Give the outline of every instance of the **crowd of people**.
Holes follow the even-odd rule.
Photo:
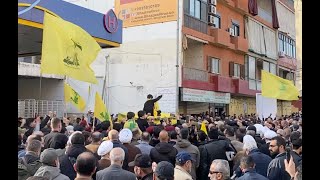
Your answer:
[[[119,180],[123,179],[162,180],[166,179],[187,180],[197,180],[215,179],[219,180],[234,179],[244,180],[249,179],[262,179],[279,180],[302,179],[302,113],[294,113],[289,116],[283,116],[272,119],[271,117],[261,120],[254,115],[212,116],[206,112],[193,116],[184,116],[161,119],[160,123],[155,123],[155,118],[141,109],[136,120],[134,112],[128,112],[126,119],[118,121],[117,116],[113,116],[113,122],[106,121],[93,123],[93,118],[90,122],[87,117],[77,118],[58,118],[50,111],[46,117],[26,118],[18,118],[18,179],[53,179],[57,180],[74,179]],[[172,118],[177,119],[176,123],[172,125]]]

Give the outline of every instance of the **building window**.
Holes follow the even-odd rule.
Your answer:
[[[234,31],[234,36],[240,36],[240,29],[239,25],[233,22],[232,23],[232,28]]]
[[[287,56],[294,58],[296,58],[296,50],[295,41],[289,37],[281,33],[279,33],[279,39],[278,37],[279,45],[279,51],[283,51]]]
[[[210,73],[212,73],[219,74],[220,72],[220,60],[215,58],[211,58],[210,56],[208,63],[208,69]]]
[[[240,76],[240,64],[236,64],[235,62],[234,67],[234,75],[232,76],[237,77],[239,78]]]
[[[214,24],[215,26],[213,27],[218,28],[220,29],[221,27],[221,19],[220,15],[216,14],[215,16],[214,14]]]
[[[207,22],[207,16],[208,18],[207,9],[207,4],[206,0],[190,0],[186,2],[189,3],[189,15],[190,15],[196,18],[204,21]],[[186,4],[185,6],[187,6]]]

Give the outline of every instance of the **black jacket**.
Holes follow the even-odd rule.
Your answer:
[[[232,160],[234,155],[235,150],[231,147],[230,143],[225,140],[210,140],[209,142],[201,147],[199,147],[200,155],[200,162],[198,174],[200,175],[199,179],[208,179],[208,175],[210,166],[212,161],[216,159],[223,159],[228,161],[230,166],[232,167],[233,165],[232,161],[228,160],[228,158],[227,159],[227,154],[234,154],[230,157],[232,157]]]
[[[174,148],[171,144],[164,142],[159,142],[155,147],[151,149],[150,153],[150,157],[152,161],[158,163],[162,161],[165,161],[170,162],[174,167],[175,165],[175,161],[177,153],[178,153],[176,148]]]
[[[162,95],[158,96],[157,98],[148,100],[145,102],[143,110],[144,112],[145,110],[146,114],[151,113],[151,116],[154,116],[153,109],[154,111],[154,103],[161,99],[162,97]]]
[[[136,121],[137,125],[138,123],[139,129],[143,132],[147,131],[146,130],[147,127],[148,129],[149,125],[146,119],[142,119],[138,118]]]
[[[278,154],[270,163],[268,167],[267,176],[269,179],[270,180],[290,180],[291,178],[289,174],[285,171],[284,159],[286,159],[286,153],[280,153],[282,154]]]
[[[85,147],[84,145],[74,144],[76,145],[71,145],[65,155],[64,155],[59,158],[61,174],[63,174],[67,176],[71,179],[75,179],[76,175],[76,173],[73,167],[73,165],[76,161],[76,159],[78,156],[80,154],[84,152],[88,151]]]

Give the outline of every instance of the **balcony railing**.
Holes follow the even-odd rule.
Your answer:
[[[203,21],[192,16],[187,14],[184,14],[184,26],[202,33],[207,34],[208,32],[208,26],[207,22]]]
[[[206,71],[190,68],[184,67],[183,70],[183,79],[186,80],[194,80],[208,82],[208,72]]]

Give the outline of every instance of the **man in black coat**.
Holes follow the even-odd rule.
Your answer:
[[[153,109],[154,111],[154,103],[161,99],[162,97],[162,95],[158,96],[157,98],[153,99],[153,97],[150,93],[147,97],[148,100],[145,102],[143,110],[144,112],[145,110],[146,114],[150,113],[152,117],[153,115],[154,117]]]

